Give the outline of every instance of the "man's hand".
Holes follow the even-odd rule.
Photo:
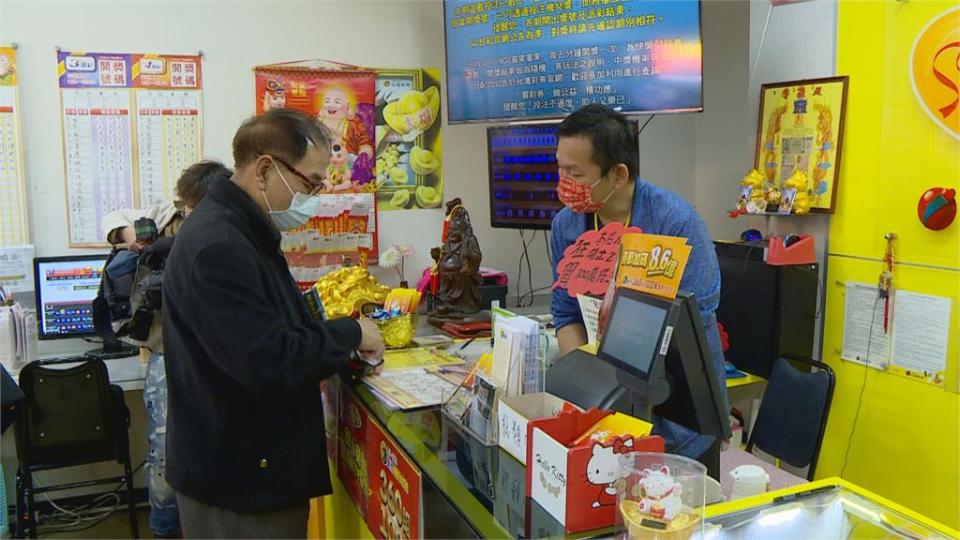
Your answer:
[[[385,347],[378,327],[374,322],[362,316],[358,322],[361,329],[361,341],[358,350],[362,359],[373,365],[378,364],[383,357],[385,351]]]
[[[137,241],[136,229],[130,225],[122,229],[122,247],[131,251],[140,252],[145,246]]]

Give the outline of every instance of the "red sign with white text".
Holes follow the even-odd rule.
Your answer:
[[[558,266],[558,277],[551,289],[564,288],[571,297],[575,298],[580,294],[598,297],[605,293],[610,282],[615,278],[620,248],[621,239],[624,233],[641,233],[641,229],[634,227],[625,228],[619,221],[605,225],[601,230],[589,230],[578,237],[576,241],[564,250],[563,257]]]

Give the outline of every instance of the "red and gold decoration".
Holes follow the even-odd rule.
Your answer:
[[[832,213],[836,197],[836,187],[840,161],[847,86],[847,76],[762,85],[762,89],[755,168],[763,175],[762,193],[769,193],[772,199],[777,199],[785,182],[798,171],[806,176],[808,183],[806,191],[810,211]],[[744,199],[741,193],[741,203],[745,208],[751,198]],[[773,201],[765,200],[768,207]]]

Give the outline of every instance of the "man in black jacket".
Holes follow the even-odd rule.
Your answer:
[[[164,344],[167,355],[168,400],[168,480],[177,493],[185,538],[256,537],[305,538],[309,498],[331,493],[319,382],[341,370],[353,350],[373,363],[383,355],[383,344],[375,324],[345,319],[321,323],[311,321],[279,247],[280,231],[299,226],[317,211],[318,200],[311,196],[324,179],[331,143],[327,129],[301,112],[280,109],[245,121],[232,140],[236,171],[231,180],[217,179],[208,187],[208,195],[183,225],[169,259],[164,281]]]

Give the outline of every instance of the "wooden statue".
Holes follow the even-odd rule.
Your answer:
[[[449,318],[459,318],[479,312],[481,300],[480,287],[482,282],[479,271],[482,257],[478,242],[473,232],[468,212],[462,205],[460,199],[456,198],[446,204],[447,213],[445,222],[442,246],[431,250],[431,256],[436,264],[436,272],[439,279],[434,315]]]

